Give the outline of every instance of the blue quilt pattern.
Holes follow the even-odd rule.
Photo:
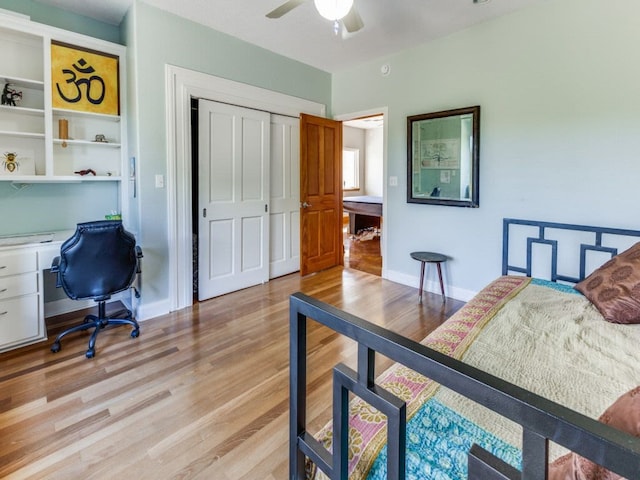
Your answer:
[[[462,480],[467,478],[467,455],[473,443],[477,444],[516,468],[521,469],[521,454],[520,450],[504,442],[434,399],[425,403],[407,424],[406,480]],[[385,446],[376,459],[367,477],[368,480],[386,480],[387,447]]]

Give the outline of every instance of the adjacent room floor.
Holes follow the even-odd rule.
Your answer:
[[[382,268],[382,262],[380,240],[381,232],[379,228],[373,227],[361,231],[356,235],[348,234],[348,228],[344,226],[343,230],[344,250],[345,254],[344,259],[344,266],[379,276],[381,276]]]

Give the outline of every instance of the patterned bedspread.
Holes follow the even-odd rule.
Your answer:
[[[606,322],[589,301],[569,287],[519,276],[503,276],[492,282],[453,316],[426,338],[421,343],[596,419],[620,394],[640,384],[637,368],[637,346],[640,341],[640,325],[617,325]],[[474,442],[516,467],[520,467],[521,427],[397,363],[378,378],[377,383],[407,402],[407,479],[453,480],[466,478],[468,450]],[[350,404],[349,478],[379,480],[386,478],[386,424],[383,414],[356,397]],[[331,423],[317,434],[326,448],[331,449]],[[309,477],[323,479],[325,475],[310,465]],[[557,446],[551,452],[553,458],[565,452]]]

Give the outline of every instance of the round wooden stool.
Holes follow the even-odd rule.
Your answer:
[[[444,284],[443,283],[441,267],[441,263],[447,261],[448,257],[439,253],[429,252],[421,252],[414,252],[410,253],[411,258],[421,262],[420,282],[419,293],[419,303],[422,303],[422,298],[424,278],[425,268],[425,263],[434,263],[436,264],[439,280],[443,301],[445,300]]]

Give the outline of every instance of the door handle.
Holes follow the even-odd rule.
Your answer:
[[[312,207],[312,205],[306,202],[306,201],[302,203],[301,204],[301,208],[305,208]]]

